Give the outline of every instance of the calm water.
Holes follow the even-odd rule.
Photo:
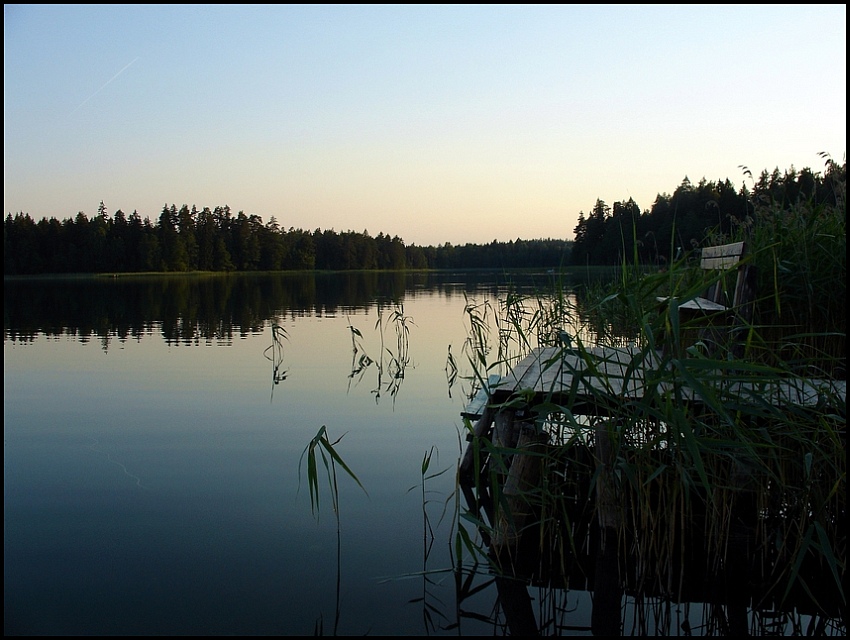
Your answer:
[[[469,389],[463,347],[467,334],[463,308],[469,300],[497,302],[507,286],[502,275],[348,275],[130,279],[11,283],[4,285],[4,403],[5,443],[4,622],[6,634],[314,634],[491,634],[493,624],[476,620],[491,615],[497,597],[492,586],[458,606],[449,555],[455,466],[461,452],[459,415]],[[317,520],[313,515],[304,471],[298,465],[306,445],[323,425],[333,440],[344,435],[337,449],[368,491],[340,476],[339,551],[335,516],[324,476]],[[430,472],[449,471],[427,482],[424,514],[420,471],[424,455],[434,451]],[[540,274],[512,279],[513,286],[544,286],[552,276]],[[446,372],[449,349],[461,372],[453,382]],[[580,606],[572,619],[577,626],[590,624]],[[426,535],[425,513],[435,533]]]

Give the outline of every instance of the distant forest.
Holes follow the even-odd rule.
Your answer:
[[[824,175],[807,168],[800,171],[791,168],[782,173],[776,168],[771,174],[764,170],[749,190],[745,184],[737,192],[729,180],[710,182],[704,179],[694,186],[687,177],[671,195],[664,193],[658,195],[651,209],[641,212],[635,201],[615,202],[611,208],[600,199],[588,214],[580,212],[570,259],[571,265],[610,265],[633,261],[636,248],[638,263],[664,265],[681,251],[688,251],[701,245],[708,234],[728,235],[735,224],[744,223],[752,214],[756,202],[788,209],[799,201],[811,201],[817,204],[837,205],[834,184],[846,182],[846,163],[839,165],[822,153],[827,160]],[[749,171],[745,169],[746,176],[752,177]]]
[[[695,186],[686,178],[672,195],[659,194],[650,210],[642,211],[632,199],[609,206],[599,199],[589,213],[580,212],[574,241],[554,239],[520,240],[482,244],[426,246],[406,245],[399,236],[351,231],[284,229],[273,216],[266,224],[259,215],[233,214],[229,206],[207,207],[164,205],[157,221],[118,210],[111,216],[102,201],[94,218],[80,212],[72,219],[45,218],[35,222],[28,213],[7,214],[4,225],[4,275],[149,272],[402,269],[441,269],[555,267],[570,265],[610,265],[633,259],[635,245],[640,263],[661,264],[670,260],[671,253],[698,245],[710,231],[726,231],[752,214],[753,202],[767,200],[784,207],[803,199],[835,203],[830,177],[846,178],[846,167],[829,160],[824,176],[809,169],[763,172],[750,191],[745,186],[736,191],[729,179],[717,183],[702,180]]]

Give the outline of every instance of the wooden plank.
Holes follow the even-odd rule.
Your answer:
[[[727,269],[734,266],[739,263],[744,251],[744,242],[738,242],[722,245],[702,248],[700,264],[701,268],[708,270],[719,269]]]
[[[801,379],[773,380],[764,383],[752,382],[740,382],[733,385],[730,389],[730,393],[743,399],[750,398],[766,401],[773,406],[781,407],[785,406],[812,407],[819,405],[822,399],[828,397],[838,398],[841,403],[846,403],[846,380],[812,379]]]
[[[497,386],[501,378],[498,374],[489,375],[486,386],[479,389],[473,398],[468,403],[461,413],[461,416],[473,420],[480,418],[489,399],[492,389]]]
[[[635,357],[640,354],[639,350],[632,348],[596,347],[583,352],[562,350],[556,347],[547,347],[534,350],[517,368],[519,375],[507,376],[503,381],[502,389],[508,391],[528,390],[540,394],[563,394],[575,390],[582,396],[592,396],[598,392],[633,399],[645,395],[644,377],[639,368],[655,367],[656,358],[654,354],[649,361],[636,368]]]
[[[592,403],[597,396],[624,398],[628,400],[639,399],[647,394],[646,372],[655,370],[660,359],[656,353],[645,354],[636,348],[602,347],[593,348],[581,353],[556,347],[534,349],[515,369],[515,374],[502,378],[498,387],[499,395],[498,401],[504,402],[511,393],[523,391],[539,395],[575,395],[577,402]],[[713,376],[701,376],[707,386],[715,379],[714,387],[708,387],[711,392],[757,402],[767,401],[776,406],[816,406],[826,394],[846,402],[846,381],[838,380],[790,378],[781,380],[757,381],[740,381],[730,385],[728,375],[721,370]],[[685,397],[698,402],[700,397],[692,390],[684,389]],[[674,385],[667,381],[659,391],[663,393]]]
[[[680,309],[705,312],[709,313],[714,312],[720,312],[728,310],[727,306],[702,297],[687,301],[677,306]]]

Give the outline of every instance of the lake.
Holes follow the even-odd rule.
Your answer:
[[[467,305],[497,305],[506,292],[551,286],[553,274],[432,273],[406,274],[353,273],[316,275],[126,277],[4,282],[4,405],[5,443],[4,628],[7,634],[209,634],[470,635],[494,633],[496,591],[492,584],[460,603],[450,549],[456,519],[455,470],[463,445],[461,412],[472,389],[464,347],[468,334]],[[328,480],[320,461],[320,502],[314,515],[302,454],[322,426],[363,489],[339,468],[339,536]],[[575,627],[589,626],[589,610],[575,598]],[[422,461],[430,454],[430,464],[423,490]],[[486,586],[486,572],[472,581]]]
[[[456,468],[467,443],[462,412],[476,388],[470,356],[487,355],[478,374],[505,373],[494,363],[521,355],[516,326],[536,344],[535,325],[581,333],[582,343],[632,341],[633,328],[614,328],[586,310],[579,282],[547,272],[497,273],[482,272],[384,273],[151,276],[14,280],[4,281],[4,631],[6,635],[525,635],[520,628],[552,635],[591,635],[592,599],[583,580],[566,589],[499,581],[464,549],[458,562],[454,540],[460,526],[473,538],[477,531],[456,491]],[[626,635],[721,635],[727,627],[723,603],[665,601],[655,596],[627,594],[617,602]],[[755,635],[844,635],[839,618],[773,609],[770,603],[738,620]],[[338,459],[320,445],[316,451],[318,494],[310,489],[307,447],[324,433]],[[703,599],[709,582],[698,573],[689,592]],[[830,576],[823,570],[811,583],[829,590]],[[528,294],[528,306],[505,303]],[[553,290],[558,304],[547,306]]]

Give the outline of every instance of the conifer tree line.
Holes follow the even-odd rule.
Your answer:
[[[743,222],[753,214],[754,203],[763,203],[787,209],[801,201],[810,201],[818,205],[838,205],[834,184],[846,182],[846,163],[839,165],[825,154],[820,154],[827,159],[824,175],[807,168],[800,171],[791,168],[782,173],[777,169],[770,173],[764,170],[749,190],[745,184],[737,192],[729,179],[712,183],[703,179],[695,186],[686,177],[672,194],[660,193],[650,209],[642,212],[632,199],[609,206],[599,199],[588,214],[580,211],[570,262],[574,265],[612,265],[634,261],[636,252],[638,263],[664,265],[680,253],[698,247],[709,232],[728,235],[734,225]],[[753,176],[744,168],[746,175]]]
[[[34,221],[28,213],[7,214],[4,225],[4,275],[149,272],[477,268],[557,267],[567,265],[607,265],[633,259],[632,246],[638,246],[638,261],[659,264],[670,260],[672,251],[697,245],[710,229],[725,229],[751,214],[754,198],[790,205],[802,198],[834,203],[830,177],[846,177],[846,166],[828,160],[824,176],[809,169],[763,172],[750,191],[745,186],[736,191],[730,181],[709,182],[704,179],[695,186],[686,178],[672,195],[659,194],[651,209],[642,212],[632,199],[609,206],[599,199],[589,213],[580,212],[574,241],[555,239],[520,240],[479,244],[426,246],[406,245],[399,236],[351,231],[284,229],[273,216],[266,224],[258,214],[232,213],[230,206],[207,207],[164,205],[156,222],[135,212],[128,215],[119,209],[111,215],[102,201],[95,216],[90,218],[83,212],[61,221],[54,217]]]
[[[476,245],[425,247],[406,245],[399,236],[350,231],[283,229],[273,216],[266,224],[259,215],[233,214],[228,206],[200,209],[188,206],[164,205],[156,223],[134,211],[129,216],[119,209],[111,217],[102,201],[96,215],[90,218],[80,211],[75,218],[62,221],[53,218],[35,221],[27,214],[7,215],[4,226],[4,275],[88,273],[224,271],[331,270],[382,270],[448,268],[513,268],[529,266],[553,267],[563,264],[568,254],[568,242],[561,240],[522,240]]]

